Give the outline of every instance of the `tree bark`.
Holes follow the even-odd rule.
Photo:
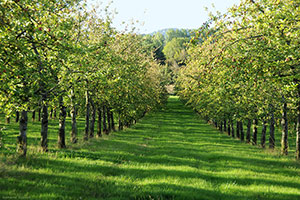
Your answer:
[[[281,153],[284,155],[288,155],[288,127],[287,110],[287,104],[284,96],[282,96],[284,104],[283,102],[282,122],[282,131],[281,148]]]
[[[41,119],[41,108],[39,106],[38,113],[38,120],[40,123]]]
[[[107,107],[107,119],[108,129],[108,133],[110,133],[112,129],[111,122],[111,112],[109,107]]]
[[[89,137],[92,138],[94,137],[95,124],[96,118],[96,108],[93,100],[91,99],[90,98],[91,111],[91,115],[90,128]]]
[[[231,134],[231,130],[230,121],[228,121],[228,130],[227,128],[228,136],[232,135]]]
[[[119,111],[119,124],[118,129],[119,131],[123,130],[123,124],[121,118],[121,114]]]
[[[102,118],[101,113],[102,115],[101,108],[99,105],[98,110],[98,116],[97,131],[97,137],[102,137],[102,121],[101,120]]]
[[[231,125],[231,134],[232,138],[235,138],[234,123],[232,120]]]
[[[243,141],[244,141],[244,135],[243,122],[242,121],[238,122],[241,124],[239,124],[240,132],[240,140]]]
[[[270,121],[270,127],[269,142],[269,147],[270,149],[274,149],[275,147],[275,123],[274,110],[273,105],[270,105],[271,109],[271,111],[270,116],[271,114]]]
[[[49,116],[50,114],[50,119],[53,119],[53,110],[54,112],[53,108],[50,109],[50,113]]]
[[[44,94],[43,96],[42,105],[41,128],[41,143],[42,151],[47,152],[48,150],[48,108],[46,100],[46,96]]]
[[[265,148],[266,136],[267,123],[264,118],[263,123],[262,130],[261,145],[262,148]]]
[[[246,142],[249,143],[250,143],[251,139],[251,127],[252,123],[250,119],[248,119],[247,127],[246,138]]]
[[[253,131],[252,144],[255,145],[257,144],[257,135],[258,131],[257,128],[258,124],[258,120],[256,119],[254,119],[253,122]]]
[[[115,125],[113,112],[111,110],[111,123],[112,131],[116,132],[114,131],[116,131]]]
[[[300,81],[298,81],[297,90],[298,90],[298,94],[297,111],[297,123],[296,128],[297,126],[296,131],[296,159],[299,160],[300,158]]]
[[[237,138],[240,138],[240,121],[237,121],[236,124],[236,134]]]
[[[35,109],[32,113],[32,122],[35,122],[35,118],[36,114]]]
[[[10,117],[6,117],[6,123],[9,124],[10,122]]]
[[[224,131],[226,132],[227,129],[226,118],[223,123],[224,125]]]
[[[108,134],[107,126],[106,121],[106,108],[107,107],[103,106],[103,132],[104,134]]]
[[[67,113],[66,112],[66,107],[64,105],[63,101],[63,97],[61,96],[59,100],[60,106],[59,121],[59,125],[58,142],[58,147],[61,148],[66,148],[65,139],[65,122]]]
[[[18,143],[18,145],[17,152],[21,155],[25,157],[27,152],[27,130],[28,118],[27,111],[22,111],[21,113],[21,117],[19,121],[19,131],[20,129],[19,136],[17,137]]]
[[[87,89],[85,93],[86,101],[86,112],[85,123],[85,127],[84,140],[88,140],[89,134],[89,130],[90,126],[89,128],[90,118],[90,106],[89,93]]]
[[[76,116],[77,114],[75,102],[75,96],[74,89],[71,89],[71,113],[70,111],[71,117],[71,123],[72,127],[71,134],[71,143],[77,143],[78,139],[77,138],[77,125]]]
[[[18,110],[16,113],[16,121],[15,119],[16,123],[19,122],[20,114]]]
[[[223,132],[223,121],[221,121],[220,124],[220,131]]]

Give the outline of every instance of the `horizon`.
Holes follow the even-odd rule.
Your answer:
[[[239,3],[241,0],[228,0],[225,2],[221,0],[212,0],[206,1],[192,0],[178,1],[166,0],[162,1],[158,0],[147,1],[135,0],[126,0],[128,1],[114,0],[111,4],[109,0],[87,0],[88,5],[100,4],[102,8],[110,5],[108,9],[113,16],[113,27],[120,31],[126,29],[126,25],[129,29],[133,26],[141,34],[150,34],[159,30],[176,28],[181,29],[199,29],[203,23],[209,19],[208,13],[210,12],[216,13],[217,11],[224,13],[232,6]]]

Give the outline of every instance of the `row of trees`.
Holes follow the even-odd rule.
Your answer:
[[[249,143],[257,144],[257,125],[262,122],[262,134],[260,144],[264,148],[266,144],[266,128],[270,125],[269,148],[273,149],[275,145],[275,136],[274,132],[276,125],[282,124],[281,151],[284,155],[288,154],[288,132],[296,129],[296,158],[300,160],[300,37],[300,2],[290,0],[243,0],[240,5],[232,7],[227,14],[212,17],[210,22],[203,25],[190,45],[187,66],[182,68],[177,79],[177,88],[181,97],[187,101],[195,110],[208,120],[212,120],[221,129],[225,130],[231,135]],[[243,128],[246,123],[247,129],[245,135]],[[251,126],[253,131],[251,136]]]
[[[18,151],[25,156],[27,151],[27,133],[28,111],[41,110],[41,146],[43,151],[48,151],[48,126],[49,110],[59,108],[59,129],[58,144],[59,148],[65,148],[65,123],[67,112],[71,113],[72,130],[71,135],[71,142],[77,143],[77,125],[76,120],[79,114],[84,112],[86,121],[84,139],[94,136],[94,130],[95,122],[98,121],[98,130],[97,135],[101,136],[101,129],[106,133],[115,129],[114,120],[114,115],[118,116],[120,129],[131,124],[150,110],[162,104],[166,99],[160,66],[153,58],[152,50],[142,45],[143,38],[131,32],[119,32],[111,27],[111,20],[108,16],[104,19],[100,18],[95,9],[87,10],[86,5],[78,0],[57,0],[53,1],[39,0],[20,1],[16,0],[8,0],[0,2],[0,37],[1,41],[0,50],[0,112],[5,113],[7,117],[16,113],[20,115],[20,133],[18,137]],[[95,119],[98,112],[98,120]]]

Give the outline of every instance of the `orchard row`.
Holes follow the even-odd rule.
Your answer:
[[[165,101],[166,97],[159,64],[153,59],[151,49],[142,46],[142,37],[130,32],[119,32],[111,27],[111,20],[108,15],[105,19],[100,18],[95,9],[89,9],[81,2],[75,0],[71,1],[61,0],[50,1],[46,0],[6,0],[0,2],[0,89],[0,112],[5,114],[7,118],[17,113],[20,117],[20,132],[18,138],[18,151],[22,155],[26,155],[27,149],[27,132],[28,112],[41,111],[41,147],[43,151],[48,151],[48,110],[59,110],[59,134],[58,144],[59,148],[65,148],[65,121],[67,112],[71,113],[72,130],[70,139],[74,144],[77,140],[77,121],[78,115],[86,115],[84,140],[94,136],[94,129],[96,118],[98,118],[98,136],[102,136],[101,129],[106,133],[114,129],[115,114],[119,122],[119,129],[128,126],[151,110],[159,106]]]
[[[227,14],[212,17],[210,22],[205,24],[198,32],[198,36],[193,39],[189,49],[189,59],[186,66],[180,70],[177,81],[177,86],[180,96],[184,99],[199,113],[208,120],[214,122],[221,130],[225,129],[231,135],[249,143],[257,144],[257,127],[261,122],[262,130],[260,145],[265,149],[267,136],[266,131],[268,125],[270,130],[269,137],[269,148],[273,149],[275,145],[275,126],[282,126],[281,151],[285,156],[289,151],[288,132],[295,131],[296,135],[296,157],[300,160],[300,39],[300,1],[284,0],[243,0],[239,6],[232,7]],[[248,127],[244,134],[243,126]]]

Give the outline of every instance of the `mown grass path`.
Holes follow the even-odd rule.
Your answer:
[[[22,198],[35,199],[215,199],[228,199],[232,200],[249,199],[264,199],[275,200],[300,199],[300,167],[298,163],[289,158],[279,156],[275,153],[267,153],[257,147],[244,144],[221,133],[197,118],[195,114],[181,103],[177,97],[170,97],[166,108],[161,111],[149,114],[132,128],[111,135],[102,139],[93,139],[81,144],[72,146],[65,150],[52,150],[47,154],[33,153],[25,159],[20,159],[13,157],[1,157],[0,184],[0,199]]]

